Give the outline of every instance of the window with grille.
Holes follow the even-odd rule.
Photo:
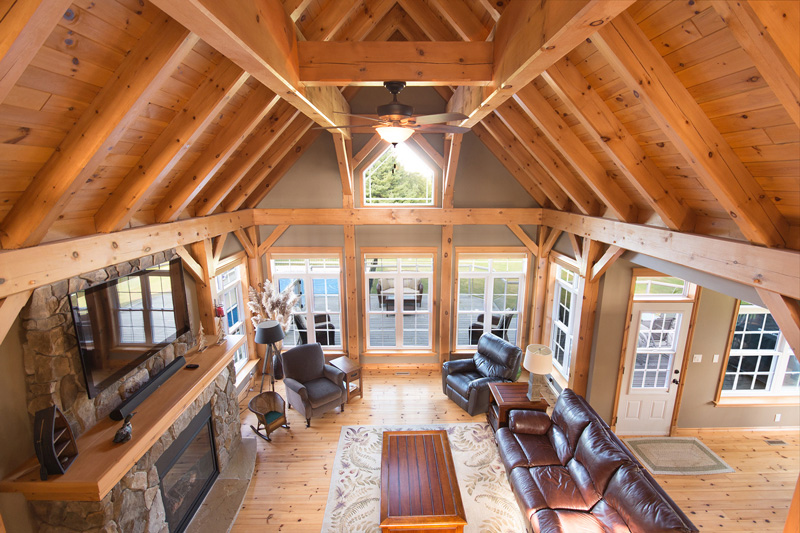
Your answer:
[[[241,266],[236,266],[216,276],[215,280],[217,291],[217,305],[222,305],[224,313],[223,322],[223,327],[227,328],[228,334],[237,335],[245,335],[245,328],[244,303],[243,299],[241,273]],[[243,342],[234,355],[234,364],[237,372],[241,370],[248,360],[247,344]]]
[[[685,298],[688,296],[691,283],[676,277],[662,276],[637,276],[634,289],[634,299],[649,299],[647,300],[660,299]]]
[[[667,389],[671,370],[676,352],[682,313],[672,312],[642,312],[640,318],[636,354],[631,385],[631,389]]]
[[[367,349],[378,350],[389,348],[393,349],[432,350],[432,308],[431,293],[433,285],[434,258],[432,254],[397,255],[391,254],[365,254],[364,258],[367,319],[366,323]]]
[[[555,278],[553,293],[552,321],[550,343],[550,347],[553,353],[553,365],[565,378],[569,378],[575,318],[578,309],[580,278],[578,274],[554,262]]]
[[[412,150],[406,144],[401,143],[395,146],[387,148],[377,159],[363,171],[364,206],[378,205],[405,205],[409,204],[424,205],[434,205],[434,171]]]
[[[116,330],[119,345],[159,344],[176,331],[169,264],[164,263],[145,270],[141,275],[131,276],[119,282],[114,288],[114,304],[117,321]]]
[[[474,348],[483,333],[492,333],[512,343],[517,344],[519,325],[525,290],[525,278],[527,266],[527,255],[523,253],[511,254],[466,254],[458,254],[457,265],[457,304],[456,327],[456,349]]]
[[[722,387],[722,396],[746,396],[796,394],[800,389],[800,364],[782,334],[776,322],[768,310],[742,301],[733,326],[733,333],[730,351],[725,368]]]
[[[291,288],[299,297],[292,312],[292,320],[283,343],[285,347],[318,342],[325,348],[342,349],[342,302],[340,257],[335,254],[294,255],[272,254],[270,262],[270,266],[274,282],[280,291]]]

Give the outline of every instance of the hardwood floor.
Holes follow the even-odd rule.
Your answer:
[[[394,370],[364,370],[364,398],[356,398],[346,406],[344,414],[335,411],[313,420],[310,428],[305,428],[305,420],[293,409],[287,413],[291,429],[279,429],[272,433],[272,444],[259,439],[256,472],[232,532],[319,532],[322,524],[332,468],[341,427],[347,425],[412,424],[485,421],[484,415],[471,417],[442,394],[440,373],[436,371],[412,371],[407,375],[397,375]],[[800,468],[800,437],[794,433],[734,433],[702,432],[697,436],[737,471],[732,474],[693,477],[683,476],[656,476],[660,483],[702,531],[743,531],[764,533],[782,531]],[[255,417],[245,408],[252,393],[241,403],[243,436],[253,436],[250,423],[255,424]],[[780,446],[770,446],[764,439],[780,439],[788,444]],[[284,396],[283,383],[278,383],[276,390]]]

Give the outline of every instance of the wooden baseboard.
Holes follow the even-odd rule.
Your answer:
[[[766,427],[730,427],[708,428],[674,428],[671,436],[692,436],[703,433],[745,433],[750,432],[754,433],[767,432],[781,432],[788,433],[800,431],[800,426],[768,426]]]

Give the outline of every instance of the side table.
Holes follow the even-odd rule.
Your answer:
[[[356,395],[363,397],[362,377],[360,364],[347,356],[343,356],[332,360],[328,363],[345,372],[345,380],[347,388],[347,402],[349,403],[350,399]]]
[[[527,382],[502,382],[498,383],[490,383],[489,386],[491,393],[491,403],[487,415],[487,420],[495,433],[500,427],[508,427],[508,412],[513,409],[521,409],[546,411],[549,405],[546,400],[543,399],[532,402],[528,400],[527,395],[528,386]]]

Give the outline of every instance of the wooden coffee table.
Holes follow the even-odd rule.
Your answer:
[[[389,431],[383,433],[383,449],[381,467],[381,502],[380,527],[383,532],[406,531],[448,531],[461,533],[467,523],[446,431]]]

